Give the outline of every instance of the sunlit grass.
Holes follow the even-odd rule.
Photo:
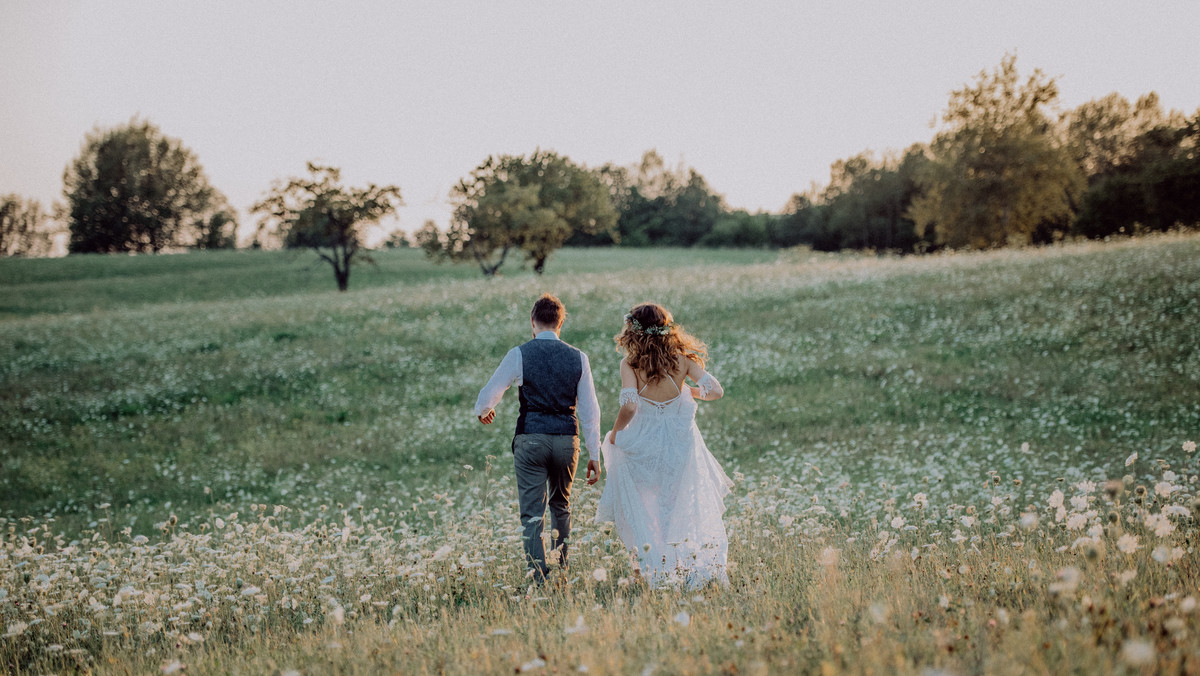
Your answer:
[[[541,280],[523,272],[495,281],[401,257],[390,281],[344,294],[301,288],[244,299],[222,256],[187,258],[192,273],[223,293],[189,303],[165,280],[126,308],[96,280],[49,271],[78,302],[7,286],[23,316],[0,321],[0,456],[1,461],[0,662],[10,672],[112,671],[418,673],[590,672],[595,673],[926,673],[1188,672],[1198,670],[1196,541],[1199,403],[1200,238],[1171,236],[1129,242],[911,259],[719,252],[564,252]],[[611,337],[630,303],[658,299],[711,346],[711,368],[727,387],[726,399],[703,407],[699,422],[707,442],[739,483],[729,503],[731,587],[701,593],[651,592],[630,581],[629,563],[614,535],[590,522],[599,488],[578,487],[576,554],[567,587],[526,593],[507,443],[515,402],[501,406],[501,426],[480,427],[469,413],[476,392],[504,351],[527,335],[528,301],[543,290],[558,292],[571,312],[563,337],[589,352],[609,425],[619,384]],[[161,259],[110,259],[125,278],[165,279]],[[276,254],[262,255],[254,275],[271,276]]]

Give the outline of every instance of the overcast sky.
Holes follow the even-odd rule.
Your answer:
[[[0,0],[0,193],[16,192],[48,204],[61,199],[61,176],[89,130],[145,117],[195,151],[214,185],[243,213],[278,178],[300,174],[307,159],[339,165],[349,184],[395,183],[403,189],[399,223],[412,230],[429,217],[445,228],[449,188],[491,154],[553,149],[589,166],[635,163],[646,149],[695,167],[734,208],[779,211],[793,193],[827,181],[830,163],[869,148],[880,152],[928,140],[949,93],[1015,51],[1023,75],[1037,68],[1058,79],[1064,108],[1116,91],[1131,99],[1155,90],[1166,107],[1193,113],[1200,105],[1200,2],[919,1],[915,2],[555,2],[247,2]]]

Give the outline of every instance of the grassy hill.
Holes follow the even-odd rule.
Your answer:
[[[0,660],[39,672],[112,662],[137,671],[178,660],[192,671],[246,670],[512,672],[513,668],[704,673],[723,670],[980,671],[1136,668],[1144,652],[1159,669],[1197,668],[1196,594],[1195,531],[1196,456],[1184,444],[1200,435],[1200,237],[1179,235],[1113,243],[903,259],[744,251],[568,250],[553,258],[544,278],[516,269],[502,279],[484,280],[473,267],[434,267],[409,250],[378,253],[378,267],[356,269],[348,293],[332,291],[331,273],[305,255],[255,251],[0,262],[0,494],[0,513],[9,527],[0,572],[8,599],[42,599],[30,606],[0,605],[0,620],[20,629],[0,650]],[[607,429],[620,383],[612,338],[630,304],[660,300],[710,346],[710,370],[726,385],[726,399],[702,407],[699,427],[738,485],[730,506],[732,587],[703,593],[646,593],[627,582],[630,567],[613,535],[588,523],[598,489],[579,488],[580,548],[575,585],[545,597],[523,595],[508,445],[516,397],[501,405],[497,426],[481,427],[470,413],[476,392],[507,349],[527,337],[528,306],[542,290],[559,294],[570,311],[563,338],[590,353]],[[34,621],[49,603],[72,618],[95,614],[87,627]],[[160,599],[131,610],[116,599],[125,586]]]

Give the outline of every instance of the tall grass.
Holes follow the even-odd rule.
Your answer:
[[[729,252],[564,252],[542,279],[526,273],[482,281],[472,269],[435,268],[404,252],[379,265],[393,277],[340,294],[295,286],[248,298],[248,288],[290,265],[277,254],[258,252],[172,257],[214,295],[188,299],[162,257],[56,261],[5,286],[14,314],[0,322],[0,452],[4,549],[0,555],[0,662],[16,674],[66,670],[351,673],[496,673],[588,670],[593,673],[927,673],[1194,672],[1200,669],[1197,634],[1196,503],[1199,369],[1195,317],[1200,315],[1200,238],[1174,235],[1130,242],[905,259]],[[475,394],[505,350],[526,337],[528,302],[544,289],[559,293],[571,312],[563,337],[590,353],[608,425],[619,385],[611,338],[629,304],[659,299],[711,346],[711,370],[726,384],[727,398],[702,408],[700,429],[739,485],[729,500],[731,586],[694,592],[646,590],[631,580],[628,558],[611,531],[589,522],[599,488],[578,487],[576,556],[565,586],[532,591],[523,576],[506,431],[478,426],[469,411]],[[107,293],[107,278],[145,291],[135,304]],[[499,409],[503,426],[515,417],[511,398]],[[35,285],[60,284],[65,301]],[[18,276],[0,260],[0,280]]]

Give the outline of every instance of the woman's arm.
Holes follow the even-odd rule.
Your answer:
[[[616,433],[626,428],[632,420],[637,409],[637,402],[635,400],[624,403],[620,408],[609,439],[611,443],[614,438]],[[626,360],[623,359],[620,364],[620,370],[622,382],[622,390],[633,389],[636,393],[637,383],[636,376]]]
[[[691,387],[693,398],[709,401],[715,401],[723,396],[723,388],[719,382],[697,363],[687,359],[688,376],[696,383],[696,387]]]

